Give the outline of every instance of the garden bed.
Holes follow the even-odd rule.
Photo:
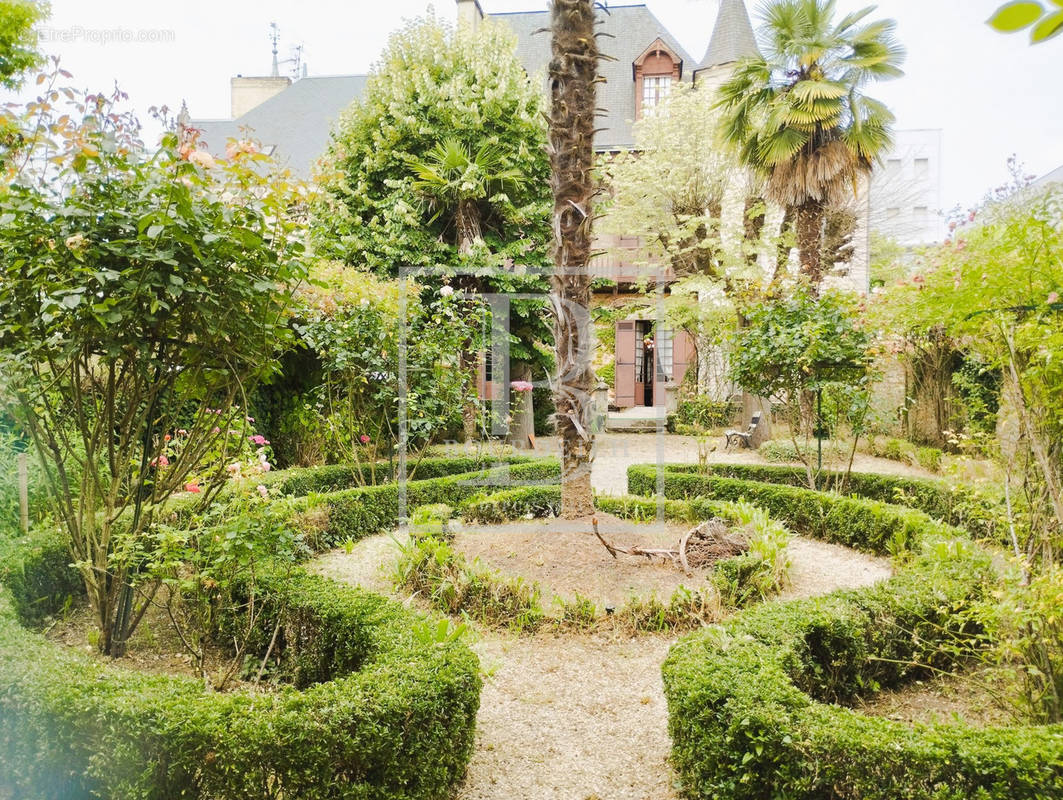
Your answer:
[[[423,799],[447,796],[464,773],[471,748],[480,688],[479,663],[467,647],[433,622],[391,600],[296,569],[292,574],[258,576],[257,592],[262,611],[248,652],[261,659],[275,630],[275,691],[239,690],[222,694],[205,690],[203,680],[122,668],[47,640],[31,627],[65,608],[83,592],[62,538],[46,531],[15,542],[0,542],[0,794],[38,798],[123,797],[259,797]],[[361,496],[388,498],[368,516],[334,515],[328,524],[348,538],[362,538],[375,530],[351,522],[377,523],[395,502],[395,484],[365,490],[355,489],[307,498],[308,508],[351,509]],[[408,484],[412,497],[467,495],[486,474],[479,470],[470,476],[445,476]],[[531,465],[531,475],[550,474],[556,467]]]
[[[989,556],[972,545],[963,533],[912,509],[785,486],[698,475],[665,468],[665,491],[671,498],[693,497],[692,506],[713,498],[749,497],[797,530],[873,552],[892,552],[905,558],[904,567],[887,582],[814,600],[767,604],[739,614],[718,627],[690,635],[675,645],[663,667],[675,763],[690,797],[839,799],[843,800],[1049,798],[1063,793],[1063,725],[974,728],[966,725],[916,726],[863,714],[841,706],[877,687],[892,689],[926,677],[930,670],[951,664],[966,640],[973,646],[975,634],[963,612],[983,597],[992,579]],[[632,468],[632,484],[657,480],[654,468]]]

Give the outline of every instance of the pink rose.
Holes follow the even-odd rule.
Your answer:
[[[191,493],[201,493],[201,487],[195,482],[185,484],[184,491]]]
[[[207,169],[211,168],[215,166],[214,158],[205,150],[196,149],[187,156],[187,160],[192,163]]]
[[[265,499],[268,495],[268,489],[265,485],[260,484],[256,487],[259,493]]]
[[[529,392],[533,390],[534,386],[530,381],[517,380],[510,383],[510,386],[513,391],[520,392]]]
[[[370,438],[367,434],[363,434],[359,437],[359,441],[364,445],[369,443],[370,442]]]

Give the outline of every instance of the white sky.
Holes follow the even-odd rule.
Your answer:
[[[229,117],[229,78],[236,74],[268,74],[270,65],[269,22],[276,21],[281,30],[280,58],[300,43],[311,75],[367,72],[391,32],[406,18],[420,15],[433,5],[423,0],[184,0],[179,3],[138,0],[53,0],[42,49],[61,58],[64,67],[74,73],[75,83],[95,90],[109,89],[116,80],[145,118],[148,106],[166,104],[175,109],[185,99],[194,117]],[[990,187],[1006,178],[1005,160],[1016,152],[1031,172],[1040,175],[1063,164],[1063,37],[1031,48],[1025,35],[1002,36],[990,30],[983,22],[1003,0],[880,0],[877,14],[898,20],[900,37],[908,50],[906,77],[874,88],[872,92],[895,110],[900,128],[942,128],[944,132],[944,206],[974,202]],[[719,0],[646,0],[651,9],[696,60],[704,54]],[[487,13],[546,8],[546,0],[480,0]],[[127,37],[162,30],[170,41],[128,42],[102,41],[115,28]],[[454,0],[434,0],[438,14],[453,19]],[[837,0],[844,12],[867,4],[861,0]],[[758,0],[747,0],[756,25]]]

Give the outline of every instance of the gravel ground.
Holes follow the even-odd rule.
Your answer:
[[[634,638],[608,634],[579,635],[546,633],[521,637],[475,627],[470,644],[480,657],[485,680],[477,726],[477,744],[459,800],[672,800],[677,797],[668,760],[667,711],[659,669],[675,637],[642,635]],[[783,597],[798,598],[869,584],[889,576],[889,563],[836,545],[796,537],[791,543],[791,582]],[[389,536],[375,536],[358,543],[349,554],[342,549],[323,555],[317,562],[318,571],[337,580],[361,584],[379,591],[389,591],[387,572],[397,553],[397,542]]]
[[[592,469],[592,485],[597,492],[618,495],[627,492],[626,470],[629,465],[647,463],[696,463],[698,459],[698,443],[694,438],[669,434],[639,433],[610,433],[595,435],[595,458]],[[858,453],[854,460],[853,471],[873,472],[884,474],[934,478],[933,474],[907,464]],[[768,464],[756,451],[746,450],[724,451],[722,438],[709,444],[717,448],[708,455],[709,462]],[[557,437],[537,438],[535,453],[542,455],[558,455]],[[445,449],[455,453],[476,453],[476,447],[458,444]]]

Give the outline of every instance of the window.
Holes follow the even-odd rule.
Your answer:
[[[669,95],[672,77],[667,75],[659,76],[644,76],[643,81],[643,87],[642,110],[644,114],[649,113],[666,100]]]
[[[900,212],[900,207],[891,207],[887,209],[887,218],[893,220],[899,218]]]
[[[929,178],[929,158],[918,158],[914,160],[916,178],[925,180]]]
[[[656,334],[656,351],[657,381],[670,381],[673,374],[673,364],[674,342],[673,333],[670,329],[658,328]]]
[[[886,165],[887,169],[887,173],[893,176],[899,175],[901,171],[902,165],[901,159],[892,158],[887,160]]]

